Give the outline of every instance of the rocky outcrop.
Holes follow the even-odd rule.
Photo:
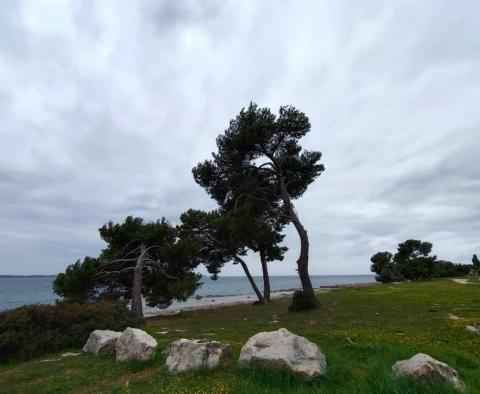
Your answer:
[[[123,332],[116,342],[116,358],[117,362],[122,362],[134,360],[145,361],[150,360],[154,356],[157,345],[157,341],[151,336],[143,330],[128,327]]]
[[[115,353],[117,340],[120,336],[122,332],[118,332],[107,330],[94,330],[90,335],[82,350],[85,352],[91,353],[95,355],[101,355]]]
[[[195,369],[204,368],[212,369],[229,362],[232,357],[232,352],[231,345],[222,343],[215,341],[181,339],[179,339],[171,344],[166,362],[167,369],[172,374],[176,374]]]
[[[393,372],[398,376],[409,376],[415,380],[433,378],[441,378],[451,383],[457,390],[464,390],[464,384],[460,378],[456,370],[455,370],[445,363],[439,361],[426,354],[420,353],[414,356],[410,359],[396,362],[392,368]]]
[[[305,379],[312,379],[326,373],[326,360],[324,355],[318,346],[305,338],[294,334],[283,328],[276,331],[259,333],[250,338],[241,350],[239,361],[239,368],[257,367],[256,366],[272,369],[286,371]]]

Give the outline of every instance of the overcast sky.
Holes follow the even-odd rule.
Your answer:
[[[304,147],[321,151],[326,170],[295,205],[310,235],[310,271],[314,274],[368,274],[371,255],[380,250],[394,251],[398,243],[409,238],[431,241],[439,258],[468,263],[473,253],[480,253],[480,1],[211,1],[0,1],[0,7],[0,274],[54,274],[84,255],[97,256],[104,245],[96,229],[109,220],[120,221],[130,214],[154,220],[163,216],[175,223],[187,208],[212,209],[216,205],[192,179],[191,168],[215,151],[215,138],[250,100],[277,110],[280,105],[292,104],[310,116],[312,131],[302,142]],[[286,261],[269,265],[272,275],[294,275],[299,242],[295,231],[287,230],[286,243],[290,248]],[[256,256],[249,261],[254,274],[262,273]],[[238,266],[227,266],[224,275],[243,274]]]

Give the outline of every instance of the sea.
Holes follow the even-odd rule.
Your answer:
[[[207,276],[202,276],[202,285],[197,291],[195,295],[185,302],[175,302],[167,308],[167,312],[177,312],[181,310],[199,308],[209,305],[218,305],[239,302],[255,301],[255,295],[246,277],[228,276],[220,277],[216,280],[212,280]],[[51,289],[54,276],[2,276],[0,280],[0,311],[10,309],[29,304],[53,304],[58,298]],[[341,285],[374,283],[375,279],[374,275],[315,275],[311,277],[313,287],[318,288]],[[301,287],[298,276],[270,276],[272,295],[287,294]],[[254,278],[259,288],[263,288],[263,278],[259,276]],[[146,308],[146,315],[158,314],[158,310],[154,308]]]

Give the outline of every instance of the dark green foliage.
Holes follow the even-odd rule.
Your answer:
[[[283,224],[278,220],[269,221],[269,218],[262,218],[260,213],[256,212],[254,208],[254,204],[249,204],[237,209],[227,212],[224,216],[228,222],[231,230],[232,238],[238,243],[255,252],[261,252],[265,253],[266,261],[282,261],[288,248],[280,245],[284,239],[284,235],[280,232],[283,230]]]
[[[129,326],[134,327],[141,323],[128,310],[123,304],[104,302],[100,302],[93,304],[61,303],[54,305],[29,305],[0,313],[0,362],[16,359],[28,359],[44,353],[53,352],[67,348],[83,346],[91,332],[96,329],[106,329],[121,331]]]
[[[412,280],[424,280],[434,278],[455,277],[468,275],[472,266],[465,264],[455,264],[451,262],[442,260],[437,260],[437,256],[431,256],[432,244],[428,242],[423,242],[419,240],[408,240],[399,244],[397,253],[392,258],[392,254],[388,252],[379,252],[371,257],[371,271],[376,273],[376,280],[385,283],[407,279]]]
[[[152,222],[144,222],[143,219],[129,216],[121,224],[107,223],[99,229],[100,236],[108,244],[97,259],[86,257],[82,263],[78,261],[67,268],[65,273],[59,274],[54,282],[54,291],[68,302],[94,302],[98,300],[131,300],[131,308],[139,318],[143,318],[142,295],[149,306],[165,308],[174,300],[185,301],[199,286],[200,275],[193,272],[200,262],[198,256],[200,244],[193,239],[179,239],[179,230],[164,219]]]
[[[298,312],[311,310],[319,308],[317,303],[312,303],[311,298],[305,295],[303,291],[299,290],[296,290],[293,295],[292,302],[288,309],[291,312]]]
[[[77,260],[74,264],[67,266],[65,273],[58,274],[53,283],[53,288],[54,292],[65,300],[71,302],[83,303],[93,301],[98,298],[98,294],[95,275],[97,274],[98,266],[98,260],[90,257],[85,257],[84,261]]]
[[[303,151],[298,141],[310,131],[310,123],[307,116],[292,106],[281,106],[277,117],[269,108],[262,108],[251,102],[248,108],[244,109],[231,121],[226,131],[217,138],[217,152],[213,154],[213,158],[197,165],[192,171],[196,182],[203,187],[212,198],[216,200],[223,211],[234,210],[247,205],[254,204],[257,217],[273,225],[278,232],[285,223],[292,222],[299,235],[300,241],[300,253],[297,263],[299,275],[305,295],[315,302],[315,296],[308,272],[308,258],[309,242],[307,232],[303,226],[291,201],[300,198],[308,187],[324,170],[324,166],[319,163],[322,153],[315,151]]]
[[[101,227],[99,231],[101,238],[108,244],[107,248],[102,251],[101,260],[111,260],[118,257],[118,255],[124,255],[138,247],[136,241],[140,241],[148,245],[158,245],[162,246],[174,242],[176,238],[176,232],[174,227],[165,219],[149,222],[144,222],[143,218],[128,216],[123,223],[114,223],[111,221]],[[155,257],[161,255],[161,249],[156,249],[149,253]]]
[[[120,225],[110,222],[99,229],[101,237],[108,244],[100,256],[100,272],[105,272],[105,276],[100,276],[102,280],[117,284],[124,289],[123,297],[130,298],[133,290],[132,278],[136,267],[141,271],[142,279],[141,291],[148,306],[165,308],[174,300],[185,301],[200,286],[199,282],[200,276],[191,271],[199,265],[198,252],[198,244],[191,240],[178,239],[178,229],[164,219],[153,222],[144,222],[143,219],[129,216]]]
[[[392,260],[393,256],[390,252],[384,251],[386,252],[379,252],[371,257],[371,271],[376,273],[376,280],[383,283],[388,283],[400,281],[404,280],[403,276],[398,272]]]
[[[370,260],[372,264],[370,268],[372,273],[373,272],[378,275],[380,274],[385,265],[393,263],[392,262],[393,255],[390,252],[386,251],[383,252],[379,252],[372,256]]]
[[[190,240],[199,244],[198,253],[199,261],[207,268],[208,272],[212,275],[212,279],[217,279],[218,274],[226,263],[231,261],[235,262],[236,257],[244,256],[247,252],[245,246],[234,241],[230,229],[228,221],[219,211],[213,211],[207,212],[199,210],[190,209],[180,216],[181,223],[180,228],[180,238],[184,240]]]
[[[436,259],[436,256],[431,256],[432,244],[429,242],[423,242],[419,240],[408,240],[399,244],[397,252],[394,256],[393,261],[398,270],[406,279],[415,280],[428,279],[432,277],[434,267]]]
[[[454,277],[465,276],[469,274],[472,266],[468,264],[456,264],[452,262],[448,261],[441,260],[437,260],[434,265],[432,273],[432,278],[439,278]]]
[[[190,209],[181,215],[180,237],[185,240],[187,239],[194,240],[200,244],[198,257],[215,279],[223,266],[228,262],[238,263],[237,258],[247,254],[248,249],[257,252],[263,249],[266,254],[267,261],[283,260],[284,253],[289,249],[280,245],[284,237],[270,224],[253,215],[246,207],[224,212],[216,211],[208,212]]]
[[[475,253],[472,257],[472,259],[473,269],[478,272],[480,269],[480,261]]]
[[[247,109],[243,109],[231,122],[225,133],[217,138],[218,153],[213,154],[213,158],[197,165],[193,170],[195,181],[207,190],[222,208],[232,208],[254,199],[272,204],[271,208],[277,208],[282,202],[282,197],[278,188],[278,171],[282,172],[289,196],[293,199],[299,198],[306,190],[308,186],[325,168],[319,163],[321,152],[303,151],[298,142],[310,129],[310,124],[306,115],[291,106],[280,107],[278,118],[269,108],[261,108],[252,102]]]

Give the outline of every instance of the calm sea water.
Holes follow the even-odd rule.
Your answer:
[[[50,304],[54,303],[57,297],[52,290],[52,283],[55,277],[0,277],[0,310],[5,310],[28,304]],[[203,284],[196,294],[208,298],[233,296],[254,295],[250,285],[245,277],[220,277],[218,280],[214,281],[205,276],[202,278]],[[311,276],[314,287],[337,285],[344,284],[369,283],[375,281],[374,275],[353,275],[349,276],[342,275],[338,276]],[[298,276],[271,276],[271,283],[272,292],[296,289],[301,286]],[[255,277],[255,280],[261,290],[263,287],[262,277]]]

